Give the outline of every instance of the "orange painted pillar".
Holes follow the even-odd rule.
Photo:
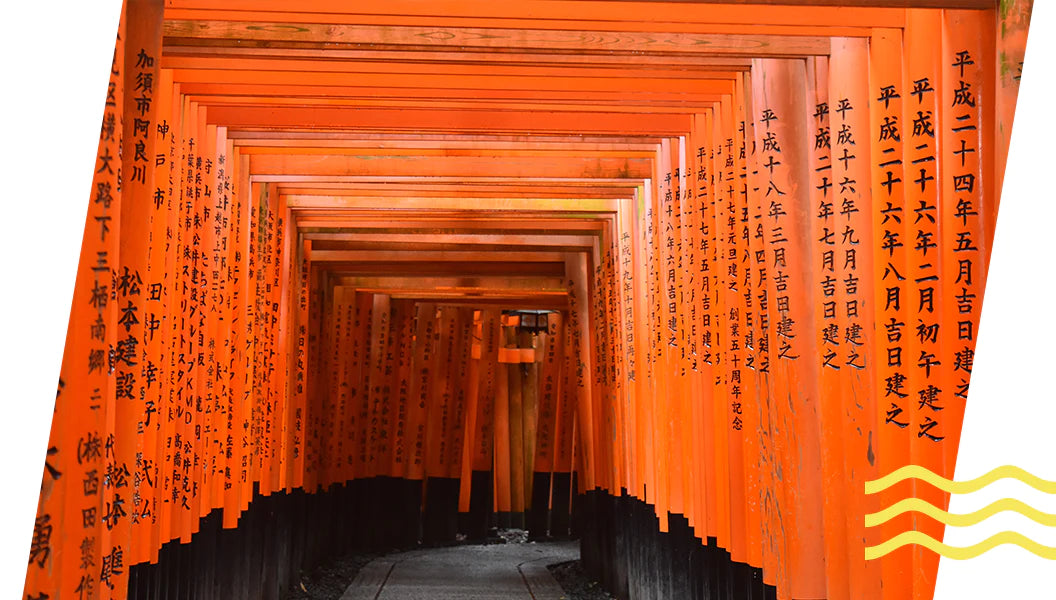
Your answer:
[[[431,303],[418,303],[415,327],[415,347],[412,368],[413,375],[407,428],[411,452],[407,473],[407,479],[420,480],[424,479],[427,454],[426,450],[428,406],[435,374],[435,355],[438,351],[437,344],[437,332],[436,305]]]
[[[82,568],[80,546],[97,565],[100,558],[103,507],[101,490],[103,403],[108,381],[107,348],[117,335],[114,303],[110,302],[110,259],[116,266],[117,226],[103,227],[120,220],[120,195],[117,177],[121,164],[119,147],[124,65],[123,18],[116,45],[96,158],[72,300],[72,306],[57,389],[55,409],[28,559],[24,595],[77,595],[77,588],[98,590],[98,570]]]
[[[943,302],[940,267],[939,204],[942,116],[946,108],[939,100],[944,84],[941,75],[941,12],[914,9],[908,11],[904,45],[906,59],[903,108],[903,121],[909,130],[904,146],[906,175],[906,209],[903,235],[908,263],[905,273],[907,315],[903,351],[906,379],[900,389],[906,396],[911,462],[941,473],[943,457],[941,443],[947,433],[940,425],[941,417],[934,407],[945,403],[918,403],[921,393],[928,396],[941,390],[942,369],[949,367],[941,353],[939,333]],[[915,545],[912,549],[913,599],[924,599],[932,596],[939,555]],[[892,497],[919,497],[936,506],[945,506],[945,494],[929,485],[912,481],[891,488]],[[941,540],[942,524],[928,520],[917,520],[919,530]]]
[[[580,491],[595,489],[594,456],[595,446],[593,412],[592,382],[589,375],[592,371],[589,356],[591,324],[587,302],[589,298],[587,291],[587,272],[586,257],[580,253],[567,256],[565,262],[565,271],[568,282],[570,309],[568,325],[572,338],[571,356],[578,357],[578,363],[572,375],[571,388],[575,390],[577,401],[577,415],[579,415],[580,446],[583,453],[583,471],[580,475]]]
[[[414,347],[414,329],[415,303],[411,300],[401,299],[392,301],[394,341],[394,378],[393,382],[394,406],[390,421],[392,425],[391,429],[392,463],[389,471],[392,476],[405,478],[407,474],[407,466],[411,455],[407,428],[411,397],[411,370]]]
[[[458,512],[467,514],[471,508],[472,475],[474,468],[474,453],[477,443],[477,419],[482,377],[481,358],[483,346],[483,331],[482,314],[480,310],[474,310],[473,314],[470,341],[470,360],[467,370],[465,406],[462,429],[463,433],[459,473],[460,483]]]
[[[870,43],[870,68],[872,171],[873,287],[875,331],[874,341],[875,375],[873,391],[876,407],[876,473],[883,475],[909,463],[909,416],[912,403],[903,387],[910,356],[904,353],[904,343],[912,333],[905,325],[909,303],[906,281],[908,247],[905,237],[907,174],[912,173],[904,159],[904,145],[911,142],[911,124],[905,121],[903,108],[909,99],[904,87],[902,30],[874,30]],[[907,598],[912,596],[912,549],[903,547],[879,560],[882,598]],[[912,516],[904,515],[893,519],[876,531],[866,530],[866,545],[872,546],[911,528]],[[873,499],[868,513],[902,499],[885,491]]]
[[[875,456],[876,406],[874,387],[875,356],[873,346],[874,300],[873,263],[872,174],[871,145],[864,142],[872,130],[869,108],[874,101],[869,93],[869,42],[863,38],[832,38],[833,54],[830,60],[829,97],[833,158],[832,162],[834,215],[838,237],[837,253],[841,258],[838,265],[837,308],[841,334],[841,381],[844,465],[844,499],[846,506],[846,529],[851,597],[880,593],[878,564],[864,561],[864,515],[869,512],[864,493],[865,482],[876,478],[877,472],[869,456]],[[858,398],[850,404],[847,398]]]
[[[803,296],[803,290],[809,289],[813,269],[807,260],[811,246],[807,187],[809,183],[807,135],[814,130],[807,122],[805,64],[795,61],[753,60],[753,108],[756,113],[755,138],[758,147],[763,216],[762,221],[768,271],[766,306],[759,309],[769,311],[769,337],[772,409],[770,441],[782,470],[766,508],[772,523],[785,527],[775,555],[779,598],[823,597],[826,592],[822,537],[820,427],[816,370],[808,358],[817,355],[812,334],[813,308]]]

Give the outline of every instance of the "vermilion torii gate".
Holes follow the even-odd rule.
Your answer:
[[[911,463],[952,478],[1031,3],[982,1],[686,3],[546,0],[353,3],[324,0],[127,0],[118,34],[26,581],[25,598],[275,597],[328,551],[452,540],[458,531],[482,536],[489,518],[556,535],[581,534],[584,563],[624,598],[931,598],[939,555],[914,544],[868,560],[865,552],[909,529],[942,539],[942,523],[908,512],[868,528],[865,517],[910,496],[945,509],[948,495],[915,479],[866,495],[865,483]]]

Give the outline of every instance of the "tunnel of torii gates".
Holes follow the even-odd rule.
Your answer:
[[[1031,6],[1029,1],[952,0],[744,3],[410,1],[127,0],[116,41],[24,591],[24,599],[279,598],[306,571],[339,552],[379,550],[486,537],[489,527],[525,526],[534,538],[578,536],[586,569],[621,598],[926,599],[933,594],[939,556],[915,543],[867,560],[865,550],[913,529],[941,540],[943,524],[913,509],[867,527],[865,516],[913,496],[945,509],[949,496],[916,478],[867,495],[864,484],[912,462],[952,479]]]

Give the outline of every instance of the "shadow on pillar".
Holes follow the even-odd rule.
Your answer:
[[[714,538],[703,540],[695,536],[686,518],[679,514],[668,514],[668,532],[660,532],[658,519],[653,506],[626,494],[625,489],[618,498],[596,490],[576,497],[577,512],[574,521],[580,522],[581,538],[581,559],[584,567],[607,591],[624,600],[776,600],[776,588],[763,584],[761,569],[732,561],[729,553],[716,545]]]

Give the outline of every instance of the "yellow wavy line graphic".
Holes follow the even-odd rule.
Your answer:
[[[875,546],[865,548],[865,559],[870,560],[879,558],[903,546],[914,544],[923,546],[945,557],[957,560],[964,560],[974,558],[1002,544],[1010,544],[1018,546],[1042,558],[1050,560],[1056,560],[1056,547],[1045,546],[1018,533],[1010,531],[1006,531],[996,534],[977,544],[965,547],[958,547],[945,544],[919,531],[909,531],[898,535],[888,541]]]
[[[1019,513],[1044,526],[1056,527],[1056,514],[1045,513],[1018,500],[1009,498],[1000,499],[976,511],[963,514],[949,513],[919,498],[908,498],[878,512],[865,515],[865,526],[870,527],[880,525],[901,514],[912,511],[922,513],[946,525],[961,527],[975,525],[998,513],[1007,511]]]
[[[1001,479],[1015,479],[1046,494],[1056,494],[1056,482],[1044,480],[1016,466],[1006,465],[994,469],[986,474],[971,480],[956,482],[941,476],[920,465],[907,465],[881,478],[865,483],[865,494],[872,494],[882,491],[895,484],[907,479],[914,478],[922,480],[948,493],[962,494],[975,492]]]

